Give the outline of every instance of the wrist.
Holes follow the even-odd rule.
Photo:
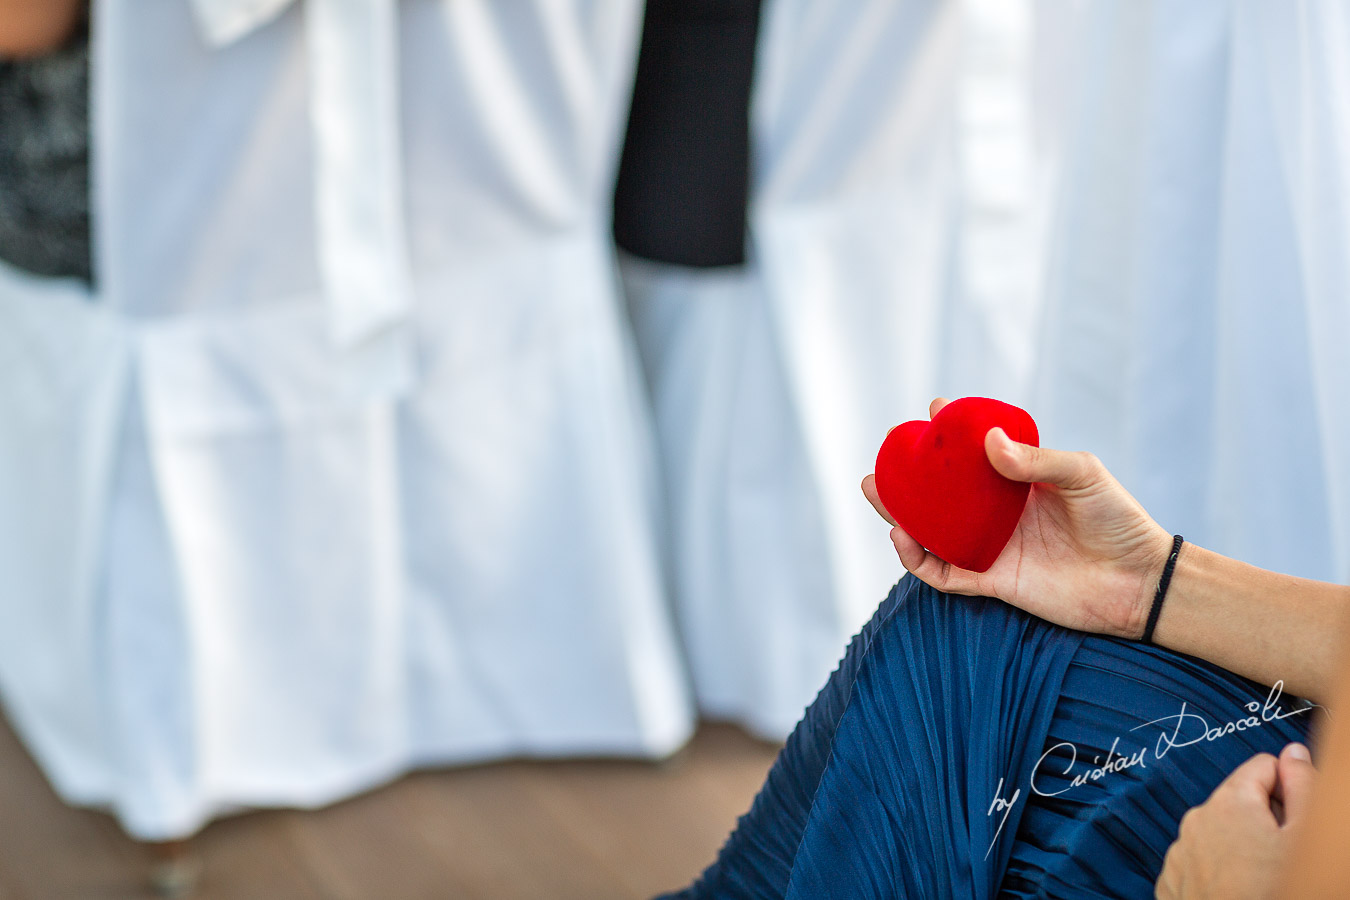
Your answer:
[[[1147,645],[1155,642],[1154,635],[1167,595],[1170,583],[1184,543],[1183,537],[1179,533],[1173,537],[1161,576],[1158,582],[1141,639]]]
[[[1160,584],[1172,550],[1174,537],[1155,524],[1154,532],[1145,544],[1139,558],[1134,596],[1129,608],[1128,621],[1124,630],[1124,636],[1133,640],[1143,640]],[[1181,555],[1185,554],[1186,545],[1182,544]],[[1175,565],[1180,565],[1180,557]]]

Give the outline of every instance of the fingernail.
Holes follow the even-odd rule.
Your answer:
[[[1310,751],[1304,744],[1295,742],[1288,745],[1285,749],[1289,756],[1296,760],[1307,762],[1311,761]]]

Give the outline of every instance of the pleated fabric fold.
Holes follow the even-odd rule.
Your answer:
[[[1312,712],[1306,701],[1237,676],[1201,660],[1130,642],[1086,635],[1062,680],[1055,712],[1044,741],[1046,755],[1031,775],[1039,792],[1031,793],[1002,882],[1002,897],[1154,897],[1154,885],[1181,818],[1188,809],[1205,801],[1222,780],[1247,759],[1261,752],[1276,754],[1290,741],[1308,741]]]
[[[1202,662],[1154,647],[1061,629],[996,600],[943,595],[909,576],[898,584],[850,645],[840,665],[792,734],[757,798],[712,865],[695,884],[671,898],[712,898],[1148,897],[1185,809],[1202,802],[1232,769],[1258,751],[1276,752],[1290,741],[1307,739],[1307,704]]]
[[[1060,683],[1084,635],[1054,627],[995,600],[946,595],[908,578],[893,591],[894,611],[873,640],[859,670],[794,861],[786,897],[990,897],[996,894],[1024,805],[1020,800],[1005,809],[993,809],[995,796],[1010,798],[1036,763],[1059,697]]]

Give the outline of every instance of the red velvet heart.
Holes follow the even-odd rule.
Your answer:
[[[1029,494],[1030,485],[1003,478],[988,461],[984,442],[989,429],[1000,426],[1015,441],[1039,446],[1038,429],[1029,414],[1017,407],[989,398],[969,397],[949,402],[931,421],[910,421],[893,428],[881,446],[875,465],[876,490],[884,506],[898,524],[929,551],[953,565],[978,572],[988,571],[1004,548],[1018,524]]]

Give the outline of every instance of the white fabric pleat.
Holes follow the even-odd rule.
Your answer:
[[[922,415],[934,395],[995,394],[1016,402],[1025,398],[1030,379],[1040,266],[1034,252],[1052,193],[1032,155],[1036,124],[1029,98],[1034,23],[1028,4],[862,2],[845,8],[784,0],[768,6],[754,114],[756,153],[752,235],[785,368],[790,400],[798,413],[825,525],[832,590],[820,599],[851,629],[862,622],[900,571],[886,534],[857,488],[889,426]]]
[[[309,0],[287,6],[174,0],[102,0],[94,14],[95,198],[99,284],[94,296],[10,274],[0,280],[0,492],[0,559],[17,591],[0,593],[0,688],[16,725],[64,798],[107,806],[140,839],[177,838],[230,808],[327,803],[416,766],[516,755],[669,754],[689,736],[692,712],[663,589],[656,534],[657,474],[634,348],[623,319],[605,213],[641,19],[636,1],[534,0]],[[377,351],[391,335],[415,341],[415,378],[402,380]]]
[[[90,308],[88,291],[82,284],[32,277],[0,262],[0,517],[0,566],[6,574],[0,596],[0,690],[8,715],[63,797],[79,803],[103,801],[119,766],[106,741],[106,696],[101,675],[104,617],[96,598],[109,500],[108,484],[115,451],[115,426],[123,408],[131,357],[130,337],[116,317]]]
[[[394,0],[308,0],[305,10],[312,85],[312,106],[315,130],[317,217],[321,270],[326,294],[334,308],[333,335],[340,345],[350,345],[393,325],[408,312],[410,291],[403,224],[397,81],[397,7]]]
[[[1279,5],[1214,0],[1189,4],[1183,16],[1165,4],[1096,3],[1070,38],[1075,44],[1073,101],[1065,114],[1062,199],[1042,253],[1049,266],[1038,384],[1033,400],[1047,443],[1095,450],[1164,526],[1200,544],[1272,569],[1328,580],[1350,580],[1344,535],[1350,501],[1339,439],[1346,433],[1350,383],[1340,350],[1350,306],[1343,291],[1344,181],[1347,95],[1334,86],[1350,74],[1350,57],[1329,42],[1342,15],[1316,2]]]
[[[310,117],[314,131],[315,214],[318,265],[330,314],[329,328],[337,345],[352,352],[350,366],[371,395],[393,395],[407,389],[412,376],[411,337],[402,329],[410,310],[412,290],[404,222],[399,105],[398,0],[307,0],[304,9],[311,89]],[[204,36],[218,48],[238,40],[277,17],[292,0],[192,0]]]
[[[889,424],[922,413],[934,393],[990,393],[1021,400],[1030,380],[1041,264],[1033,250],[1049,209],[1046,166],[1038,164],[1029,78],[1036,62],[1031,51],[1034,21],[1027,3],[857,3],[843,6],[782,0],[766,5],[753,109],[755,155],[750,264],[743,272],[695,272],[629,261],[624,280],[653,398],[666,480],[675,603],[699,701],[713,715],[735,717],[763,735],[784,736],[837,661],[839,650],[901,573],[883,527],[857,489]]]
[[[832,572],[816,488],[777,346],[777,335],[757,269],[695,270],[628,258],[622,266],[631,319],[647,378],[661,452],[665,490],[666,548],[677,621],[700,708],[707,715],[741,722],[757,733],[776,740],[789,732],[839,656],[841,635],[852,627],[829,602]]]
[[[883,527],[857,491],[888,426],[924,414],[932,396],[989,395],[1024,405],[1038,418],[1046,444],[1097,452],[1165,526],[1209,547],[1285,572],[1349,580],[1350,458],[1343,452],[1350,408],[1345,185],[1350,58],[1340,47],[1346,16],[1331,5],[1208,0],[1185,4],[1065,1],[829,4],[778,0],[766,5],[753,109],[752,266],[740,277],[630,266],[629,293],[653,387],[671,497],[676,595],[700,701],[764,729],[811,695],[812,676],[777,694],[756,680],[833,629],[839,646],[900,572]],[[772,480],[781,502],[819,511],[824,548],[803,554],[795,537],[779,548],[710,563],[732,509]],[[773,383],[783,464],[738,479],[705,448],[757,446],[732,399]],[[742,310],[760,307],[772,345],[752,374],[726,348]],[[811,599],[799,591],[763,592],[736,586],[746,559],[823,587]],[[811,657],[817,682],[829,666]]]

